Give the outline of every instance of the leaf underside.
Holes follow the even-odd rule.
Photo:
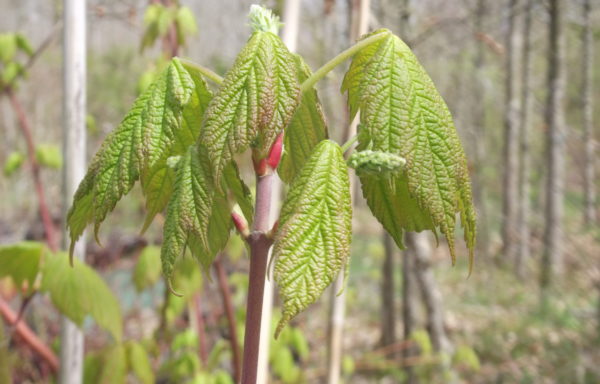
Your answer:
[[[235,154],[240,153],[251,147],[258,153],[259,159],[266,157],[278,134],[287,126],[297,107],[299,99],[299,87],[294,56],[287,49],[279,37],[269,32],[259,31],[253,33],[248,42],[238,56],[232,69],[228,72],[220,89],[209,105],[205,117],[201,136],[202,142],[207,148],[216,183],[219,183],[224,170]]]
[[[465,156],[448,108],[429,77],[407,45],[400,39],[387,30],[378,30],[372,34],[386,34],[383,38],[368,46],[355,55],[342,85],[342,91],[348,91],[348,99],[352,117],[360,110],[361,127],[358,150],[368,149],[396,154],[406,159],[405,174],[395,174],[391,181],[384,181],[368,175],[361,176],[363,193],[373,213],[402,248],[402,231],[440,230],[447,239],[453,262],[455,261],[454,232],[456,224],[456,214],[460,213],[466,245],[469,249],[471,265],[475,241],[475,216]]]
[[[274,277],[279,287],[284,306],[282,317],[277,328],[276,335],[280,332],[287,322],[316,300],[344,267],[348,261],[351,238],[351,221],[352,211],[348,171],[339,145],[329,140],[325,140],[318,144],[298,176],[293,182],[283,204],[280,219],[280,225],[275,241],[273,255],[275,261]]]
[[[313,88],[303,93],[300,104],[288,126],[285,130],[284,141],[284,150],[278,170],[278,173],[283,182],[290,183],[300,171],[306,161],[310,156],[315,146],[323,140],[328,138],[327,127],[323,110],[317,94],[316,90]],[[309,68],[300,55],[295,55],[298,74],[300,82],[304,81],[312,74]]]

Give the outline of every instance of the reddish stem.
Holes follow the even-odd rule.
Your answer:
[[[250,263],[249,284],[245,331],[242,377],[241,384],[256,384],[257,374],[261,327],[263,298],[268,258],[268,254],[272,241],[267,235],[269,228],[273,174],[271,171],[266,174],[257,177],[255,214],[254,223],[254,230],[248,239],[250,247]]]
[[[202,313],[201,306],[201,302],[202,302],[200,293],[196,293],[192,301],[192,306],[195,312],[196,320],[197,331],[199,342],[199,356],[201,360],[205,366],[208,361],[208,351],[207,344],[206,327]]]
[[[12,106],[16,113],[20,128],[25,138],[28,155],[28,159],[30,164],[39,206],[40,213],[45,232],[47,243],[51,251],[56,252],[58,247],[56,232],[46,201],[43,185],[40,174],[40,168],[35,155],[35,148],[31,128],[29,122],[22,106],[11,88],[7,88],[6,92],[9,97]]]
[[[59,360],[52,350],[44,344],[32,330],[23,322],[17,322],[18,316],[2,298],[0,298],[0,312],[9,326],[14,326],[17,334],[23,341],[47,363],[53,373],[57,373],[59,368]]]
[[[234,310],[229,286],[226,273],[220,259],[216,259],[214,263],[222,299],[228,322],[230,342],[232,351],[232,361],[235,383],[239,383],[241,376],[241,359]]]

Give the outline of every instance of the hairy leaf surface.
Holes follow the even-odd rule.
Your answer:
[[[197,75],[190,75],[177,58],[173,60],[158,78],[135,102],[131,110],[117,128],[107,137],[94,157],[88,170],[75,195],[73,204],[68,215],[68,223],[72,246],[82,233],[88,223],[94,222],[96,236],[102,222],[121,197],[130,191],[136,181],[141,177],[145,192],[149,199],[149,209],[150,215],[164,205],[166,193],[161,189],[168,183],[164,179],[169,177],[168,171],[164,171],[162,165],[175,146],[179,150],[187,148],[186,143],[179,140],[190,141],[197,135],[197,124],[182,124],[184,107],[189,104],[198,110],[200,103],[200,93],[204,94],[207,89]],[[202,84],[202,89],[194,91],[198,84]],[[195,99],[199,105],[194,105]]]
[[[279,37],[270,32],[259,31],[253,33],[248,42],[238,56],[232,69],[228,72],[220,89],[209,105],[204,121],[202,133],[202,142],[207,148],[214,173],[215,181],[219,183],[224,169],[236,153],[241,153],[251,146],[256,150],[261,158],[265,157],[278,134],[287,126],[297,107],[299,94],[299,86],[294,58]]]
[[[278,174],[284,182],[290,183],[300,171],[306,161],[310,156],[315,146],[320,142],[328,137],[326,122],[322,107],[316,91],[313,87],[302,95],[301,102],[284,134],[284,150],[278,170]],[[312,74],[309,67],[299,55],[295,55],[298,74],[300,82],[304,81]]]
[[[284,305],[283,314],[277,329],[277,335],[288,321],[317,299],[347,263],[351,239],[351,218],[352,212],[348,172],[340,146],[330,140],[323,140],[315,149],[299,175],[294,181],[284,202],[280,218],[280,226],[275,240],[273,257],[275,258],[274,277],[279,286]]]
[[[169,201],[164,229],[164,237],[161,254],[163,272],[167,278],[171,276],[174,264],[178,257],[183,255],[187,246],[204,267],[208,267],[214,258],[214,254],[224,246],[229,235],[230,223],[230,210],[225,196],[214,187],[206,151],[192,146],[180,160],[176,171],[173,195]]]
[[[436,89],[432,81],[407,45],[387,30],[381,30],[373,33],[387,34],[386,37],[370,45],[355,56],[343,82],[342,91],[347,90],[351,112],[361,111],[362,132],[359,136],[360,148],[393,153],[406,159],[406,179],[400,178],[402,188],[397,188],[388,195],[379,189],[383,186],[369,185],[374,183],[372,178],[362,177],[363,189],[370,207],[378,207],[372,212],[396,240],[401,239],[398,226],[408,230],[434,229],[438,227],[447,239],[453,261],[455,260],[454,233],[456,222],[456,213],[460,213],[466,241],[472,260],[475,238],[475,217],[465,157],[448,108]],[[413,224],[404,221],[409,215],[409,210],[419,214]],[[415,200],[422,213],[413,205],[404,206],[407,197]],[[394,207],[393,215],[401,216],[395,219],[382,208]],[[423,215],[428,215],[430,220],[424,220]]]
[[[162,154],[160,158],[141,178],[142,187],[146,200],[146,218],[142,231],[146,230],[157,213],[163,211],[171,195],[174,181],[174,172],[167,164],[167,159],[172,156],[176,156],[184,154],[189,146],[194,144],[198,138],[204,113],[212,97],[212,93],[198,71],[192,67],[184,64],[184,68],[188,73],[194,85],[194,88],[189,100],[182,110],[181,122],[173,132],[174,139]]]

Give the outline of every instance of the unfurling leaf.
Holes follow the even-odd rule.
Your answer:
[[[455,259],[454,232],[456,221],[456,213],[460,213],[466,243],[472,260],[475,240],[475,212],[473,207],[469,179],[465,157],[448,108],[436,89],[432,81],[407,45],[387,30],[379,30],[370,35],[385,34],[383,38],[369,45],[354,56],[352,63],[344,79],[342,90],[347,90],[352,116],[359,110],[363,131],[359,135],[359,148],[393,153],[406,159],[405,175],[395,179],[396,188],[389,190],[369,176],[360,177],[365,197],[374,214],[401,247],[402,230],[440,229],[447,239],[453,263]]]
[[[278,174],[284,182],[290,183],[300,171],[316,145],[328,137],[327,127],[324,114],[316,91],[313,87],[302,95],[301,102],[284,134],[284,152],[278,170]],[[311,75],[311,71],[303,60],[299,55],[295,55],[298,74],[300,82],[304,81]]]
[[[76,260],[73,267],[70,267],[68,258],[65,253],[60,252],[47,258],[42,271],[42,290],[48,292],[55,307],[64,315],[80,327],[87,315],[91,315],[99,326],[109,331],[115,340],[119,342],[122,336],[122,318],[119,304],[116,298],[101,277],[90,267]]]
[[[221,250],[227,241],[231,227],[230,209],[225,195],[214,187],[206,153],[203,148],[197,149],[193,145],[181,158],[176,170],[173,193],[168,205],[166,218],[164,226],[164,239],[161,252],[162,266],[163,272],[167,279],[171,277],[173,266],[178,257],[183,256],[187,246],[206,269],[210,266],[217,251]]]
[[[258,153],[259,159],[265,158],[277,136],[288,124],[298,105],[299,89],[295,60],[279,37],[270,32],[259,31],[253,33],[247,44],[238,56],[232,69],[228,72],[220,89],[209,105],[204,121],[200,140],[207,148],[212,168],[214,172],[215,182],[219,183],[224,169],[236,153],[240,153],[251,147]]]
[[[198,82],[198,77],[189,73],[177,59],[173,59],[169,65],[153,84],[137,99],[129,113],[118,127],[105,140],[93,159],[89,168],[74,197],[74,201],[67,218],[72,245],[80,236],[88,223],[94,223],[96,237],[100,226],[106,216],[115,206],[122,196],[130,191],[137,179],[141,178],[144,191],[148,198],[150,215],[164,205],[166,198],[160,186],[167,182],[168,172],[157,175],[164,167],[167,158],[175,152],[180,153],[197,135],[198,127],[190,125],[185,117],[184,106],[192,105],[196,113],[200,113],[200,94],[207,92],[196,88],[205,84]]]
[[[284,306],[282,318],[277,329],[277,335],[288,321],[316,300],[347,263],[351,239],[351,218],[352,212],[348,172],[340,146],[328,139],[319,143],[293,183],[283,204],[280,220],[280,226],[275,240],[273,257],[275,261],[274,274],[275,280],[279,286]]]
[[[4,167],[4,176],[10,176],[19,169],[25,160],[25,155],[20,152],[11,152],[7,158]]]
[[[36,147],[36,158],[39,164],[46,167],[56,169],[62,168],[63,160],[61,151],[58,147],[54,145],[45,144],[41,144]]]

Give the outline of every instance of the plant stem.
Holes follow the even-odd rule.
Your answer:
[[[28,158],[31,168],[35,188],[38,199],[39,209],[46,236],[47,243],[51,251],[55,252],[58,250],[58,246],[55,228],[47,205],[43,186],[40,174],[40,168],[35,155],[35,147],[29,122],[22,106],[11,88],[7,88],[6,92],[10,100],[12,106],[17,116],[19,126],[25,138],[27,148]]]
[[[179,58],[179,59],[184,65],[192,68],[196,70],[206,77],[214,82],[219,85],[222,85],[224,80],[223,78],[213,71],[207,68],[193,62],[187,59]]]
[[[257,379],[257,368],[258,364],[263,298],[268,258],[268,254],[272,241],[266,234],[269,230],[269,220],[271,204],[272,186],[274,174],[269,171],[266,175],[257,176],[256,199],[254,226],[253,230],[248,240],[250,247],[250,262],[249,285],[246,318],[242,378],[241,384],[255,384]]]
[[[358,140],[358,135],[356,134],[353,136],[344,143],[341,148],[342,152],[343,153],[344,153],[349,150],[352,145]]]
[[[354,45],[343,51],[321,67],[302,83],[301,88],[301,92],[305,92],[310,89],[321,79],[337,66],[342,63],[347,59],[353,56],[363,48],[388,36],[389,36],[389,33],[383,31],[373,35],[358,42]]]
[[[225,270],[219,258],[217,258],[214,262],[216,272],[224,307],[228,322],[229,330],[229,335],[232,352],[232,361],[235,383],[239,383],[241,376],[241,361],[235,316],[230,290]]]
[[[208,351],[207,342],[206,327],[203,316],[202,311],[202,300],[201,293],[197,292],[191,300],[191,308],[194,313],[196,321],[196,327],[198,338],[198,354],[201,361],[203,365],[206,365],[208,361]]]
[[[37,335],[23,322],[17,322],[17,314],[15,314],[6,302],[0,297],[0,313],[5,320],[9,327],[14,327],[15,331],[24,342],[47,363],[53,373],[58,372],[59,366],[59,360],[53,351],[41,341]],[[2,342],[5,340],[9,340],[10,336],[7,334]]]

